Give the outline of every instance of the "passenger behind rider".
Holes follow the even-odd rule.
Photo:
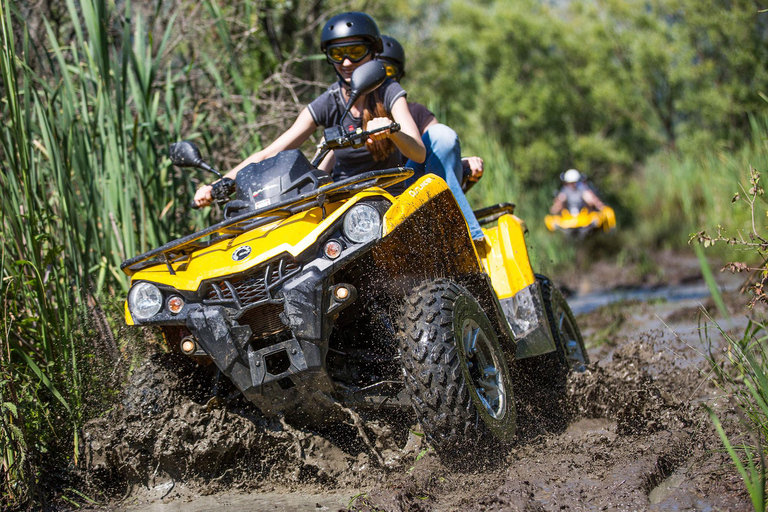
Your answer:
[[[348,12],[332,17],[325,25],[321,34],[321,50],[326,54],[327,60],[334,68],[339,80],[303,109],[291,127],[265,148],[251,155],[228,173],[226,177],[233,179],[240,170],[248,165],[272,157],[285,150],[299,148],[319,126],[330,127],[344,123],[345,128],[371,130],[389,125],[393,120],[401,125],[400,131],[392,133],[388,130],[372,134],[363,148],[345,148],[336,150],[336,163],[331,173],[334,180],[344,179],[367,171],[397,167],[400,163],[401,154],[416,162],[423,162],[426,157],[426,151],[418,129],[409,111],[404,91],[398,82],[388,79],[375,91],[358,99],[345,119],[341,119],[349,96],[351,73],[361,65],[373,59],[375,54],[382,50],[382,42],[379,30],[375,22],[369,15],[359,12]],[[211,204],[211,185],[203,185],[197,190],[194,201],[198,207]]]
[[[422,163],[404,157],[400,165],[414,169],[414,176],[405,182],[408,186],[427,173],[435,174],[445,180],[453,194],[468,224],[472,239],[477,241],[484,238],[482,230],[462,189],[463,176],[466,169],[470,175],[469,180],[478,181],[483,173],[483,160],[476,156],[462,158],[459,139],[455,131],[443,124],[438,123],[434,114],[421,104],[408,101],[408,107],[418,129],[427,152],[426,160]],[[405,76],[405,53],[401,44],[390,36],[382,35],[383,49],[376,58],[384,63],[389,77],[399,82]],[[326,169],[334,164],[333,156],[331,153],[320,167]]]
[[[484,170],[482,158],[475,156],[462,158],[459,138],[455,131],[446,125],[438,123],[434,114],[421,104],[408,101],[408,106],[420,132],[427,151],[427,158],[422,164],[409,159],[404,166],[414,168],[416,178],[428,173],[436,174],[445,180],[453,193],[468,223],[473,240],[482,239],[484,235],[462,189],[462,183],[465,168],[470,171],[470,181],[476,181],[481,178]],[[385,63],[388,75],[399,82],[405,75],[405,53],[401,44],[394,37],[383,35],[383,51],[376,57]]]
[[[603,209],[605,205],[597,196],[592,189],[583,182],[581,173],[575,169],[570,169],[561,175],[561,180],[563,185],[558,193],[550,210],[552,214],[557,215],[566,210],[575,216],[585,207],[598,211]]]

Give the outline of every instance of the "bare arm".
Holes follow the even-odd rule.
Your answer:
[[[392,115],[395,122],[399,123],[401,127],[400,131],[393,134],[388,134],[403,155],[407,158],[420,163],[425,161],[426,157],[426,150],[421,139],[421,135],[411,115],[405,97],[400,97],[395,102],[392,108]]]
[[[280,152],[286,150],[299,148],[317,128],[317,127],[308,109],[304,108],[301,112],[292,126],[265,148],[251,155],[233,169],[227,173],[226,177],[234,179],[239,170],[252,163],[256,163],[276,155]]]
[[[598,210],[602,210],[605,206],[604,204],[597,196],[592,190],[586,189],[582,196],[586,204]]]
[[[318,166],[318,169],[322,170],[330,174],[334,167],[336,162],[335,152],[332,149],[324,158]]]
[[[565,194],[561,192],[558,193],[550,210],[553,215],[557,215],[563,210],[566,198]]]

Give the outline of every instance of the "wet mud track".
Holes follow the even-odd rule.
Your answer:
[[[88,424],[85,433],[89,484],[111,500],[99,510],[335,510],[438,511],[442,510],[515,511],[590,510],[751,510],[750,502],[702,407],[706,403],[725,413],[728,405],[709,380],[705,353],[720,354],[722,342],[711,328],[706,334],[700,329],[699,301],[619,303],[579,316],[587,343],[604,342],[590,349],[591,364],[588,370],[569,379],[570,416],[564,426],[535,416],[520,422],[519,441],[495,457],[485,453],[470,454],[468,463],[459,469],[446,467],[417,435],[394,423],[372,422],[365,429],[386,464],[383,468],[349,424],[321,432],[299,429],[284,422],[262,419],[243,404],[207,404],[203,392],[193,387],[192,370],[180,371],[157,359],[137,370],[121,405],[109,415]],[[735,331],[743,328],[747,311],[740,308],[744,297],[730,296]],[[605,341],[605,325],[617,324]]]

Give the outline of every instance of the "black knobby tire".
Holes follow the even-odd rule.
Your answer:
[[[546,276],[537,274],[536,279],[540,284],[547,317],[556,347],[558,358],[566,374],[572,371],[580,372],[584,371],[589,363],[589,357],[579,328],[572,312],[561,292]]]
[[[405,378],[405,385],[418,419],[431,443],[439,454],[457,459],[469,448],[483,444],[494,439],[505,442],[515,438],[516,417],[510,372],[505,355],[490,321],[475,298],[464,288],[448,279],[438,279],[419,285],[406,299],[398,336]]]
[[[541,288],[545,311],[556,350],[549,353],[516,361],[515,383],[518,400],[517,408],[520,413],[519,427],[521,439],[530,439],[550,433],[564,431],[573,412],[567,400],[568,390],[568,374],[574,370],[583,370],[588,360],[580,332],[570,309],[562,294],[546,276],[535,275]],[[568,339],[576,341],[576,345],[584,356],[584,361],[579,365],[569,364],[567,347]]]

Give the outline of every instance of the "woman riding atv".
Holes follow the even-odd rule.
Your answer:
[[[414,162],[425,162],[426,152],[419,131],[411,115],[405,98],[406,93],[396,81],[388,79],[378,89],[357,99],[346,118],[342,120],[350,91],[349,85],[353,71],[363,64],[374,59],[375,54],[382,51],[382,40],[377,24],[369,15],[359,12],[347,12],[333,17],[325,25],[321,34],[321,48],[340,79],[330,87],[326,91],[304,108],[292,126],[264,149],[253,154],[224,176],[233,180],[241,169],[252,163],[260,162],[285,150],[299,148],[319,126],[328,127],[343,125],[351,132],[356,129],[372,130],[390,125],[393,120],[401,126],[396,134],[386,130],[371,135],[362,148],[344,148],[336,150],[336,162],[331,174],[334,180],[344,179],[367,171],[397,167],[400,163],[400,153]],[[198,207],[209,205],[212,200],[212,185],[204,185],[197,190],[194,201]]]
[[[482,158],[475,156],[462,158],[459,138],[455,131],[446,125],[438,123],[434,114],[422,104],[408,101],[408,107],[418,129],[427,152],[426,160],[422,163],[416,162],[407,158],[402,159],[403,166],[414,170],[414,175],[404,182],[406,188],[427,173],[435,174],[446,181],[465,217],[473,240],[477,241],[485,239],[482,230],[464,192],[481,178],[484,170]],[[375,57],[385,65],[387,76],[399,82],[405,75],[405,53],[401,44],[393,37],[382,34],[383,50]],[[335,165],[335,155],[332,150],[319,167],[328,170]]]
[[[584,208],[590,208],[597,211],[603,210],[606,206],[589,187],[583,183],[581,173],[575,169],[570,169],[561,175],[561,180],[563,185],[556,197],[553,205],[550,211],[553,215],[558,215],[564,210],[568,210],[572,215],[576,215]]]

